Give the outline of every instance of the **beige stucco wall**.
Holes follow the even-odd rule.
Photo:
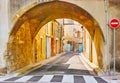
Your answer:
[[[4,57],[4,56],[6,53],[7,43],[9,35],[9,27],[8,14],[9,16],[8,11],[8,5],[9,7],[8,2],[10,0],[0,0],[0,75],[3,73],[1,72],[5,73],[6,71],[6,63]]]

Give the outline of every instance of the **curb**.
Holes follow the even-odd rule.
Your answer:
[[[98,67],[99,68],[94,68],[93,71],[99,76],[103,75],[103,71]]]
[[[85,62],[87,63],[90,68],[92,68],[95,73],[99,76],[103,75],[104,73],[100,68],[93,63],[88,60],[84,55],[85,54],[81,53],[80,54]]]
[[[15,73],[17,74],[15,75],[20,75],[25,73],[27,71],[31,71],[35,69],[37,68],[35,67],[38,67],[39,65],[39,67],[43,65],[39,64],[37,65],[33,66],[35,65],[32,66],[32,65],[29,67],[23,68],[25,69],[21,69]]]

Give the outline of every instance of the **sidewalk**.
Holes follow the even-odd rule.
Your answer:
[[[85,63],[87,63],[88,66],[92,69],[93,69],[94,72],[99,76],[104,75],[104,73],[98,66],[93,63],[92,63],[85,57],[83,53],[80,53],[81,58],[83,59]]]
[[[116,76],[110,75],[112,76],[105,75],[101,77],[104,79],[108,79],[106,80],[110,83],[120,83],[120,74],[118,74]],[[113,80],[113,79],[117,79],[118,80]]]
[[[92,68],[95,73],[99,76],[105,80],[109,83],[120,83],[120,73],[116,73],[116,76],[112,75],[110,75],[110,76],[105,74],[99,67],[92,63],[85,57],[83,53],[80,53],[80,55],[84,61],[85,62],[88,64],[90,68]],[[118,80],[113,80],[113,79],[117,79]]]

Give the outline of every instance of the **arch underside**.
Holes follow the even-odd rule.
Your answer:
[[[103,40],[104,40],[104,37],[102,32],[96,20],[87,12],[83,9],[73,4],[60,1],[53,1],[51,2],[43,3],[36,6],[26,12],[18,19],[16,23],[13,27],[13,30],[11,31],[11,35],[15,34],[23,23],[26,21],[30,22],[31,25],[34,25],[31,30],[33,38],[34,38],[37,33],[43,25],[44,25],[48,22],[55,19],[62,18],[67,18],[72,19],[79,22],[81,24],[87,29],[90,34],[92,39],[94,39],[94,37],[95,31],[99,31]]]

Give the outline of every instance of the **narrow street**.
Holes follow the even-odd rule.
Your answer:
[[[37,83],[107,83],[106,81],[99,77],[92,71],[87,69],[85,65],[80,58],[80,54],[78,53],[73,52],[69,52],[67,53],[66,53],[62,55],[57,59],[52,61],[45,65],[31,72],[20,76],[14,77],[12,77],[8,79],[6,79],[1,82],[0,83],[34,83],[32,82]]]
[[[62,75],[66,74],[79,75],[95,75],[91,73],[85,68],[85,67],[83,63],[81,61],[79,57],[79,53],[75,53],[72,52],[68,53],[67,53],[63,55],[59,58],[58,59],[47,64],[43,66],[38,69],[37,69],[27,75],[42,75],[46,74],[49,75],[47,74],[56,75]]]

